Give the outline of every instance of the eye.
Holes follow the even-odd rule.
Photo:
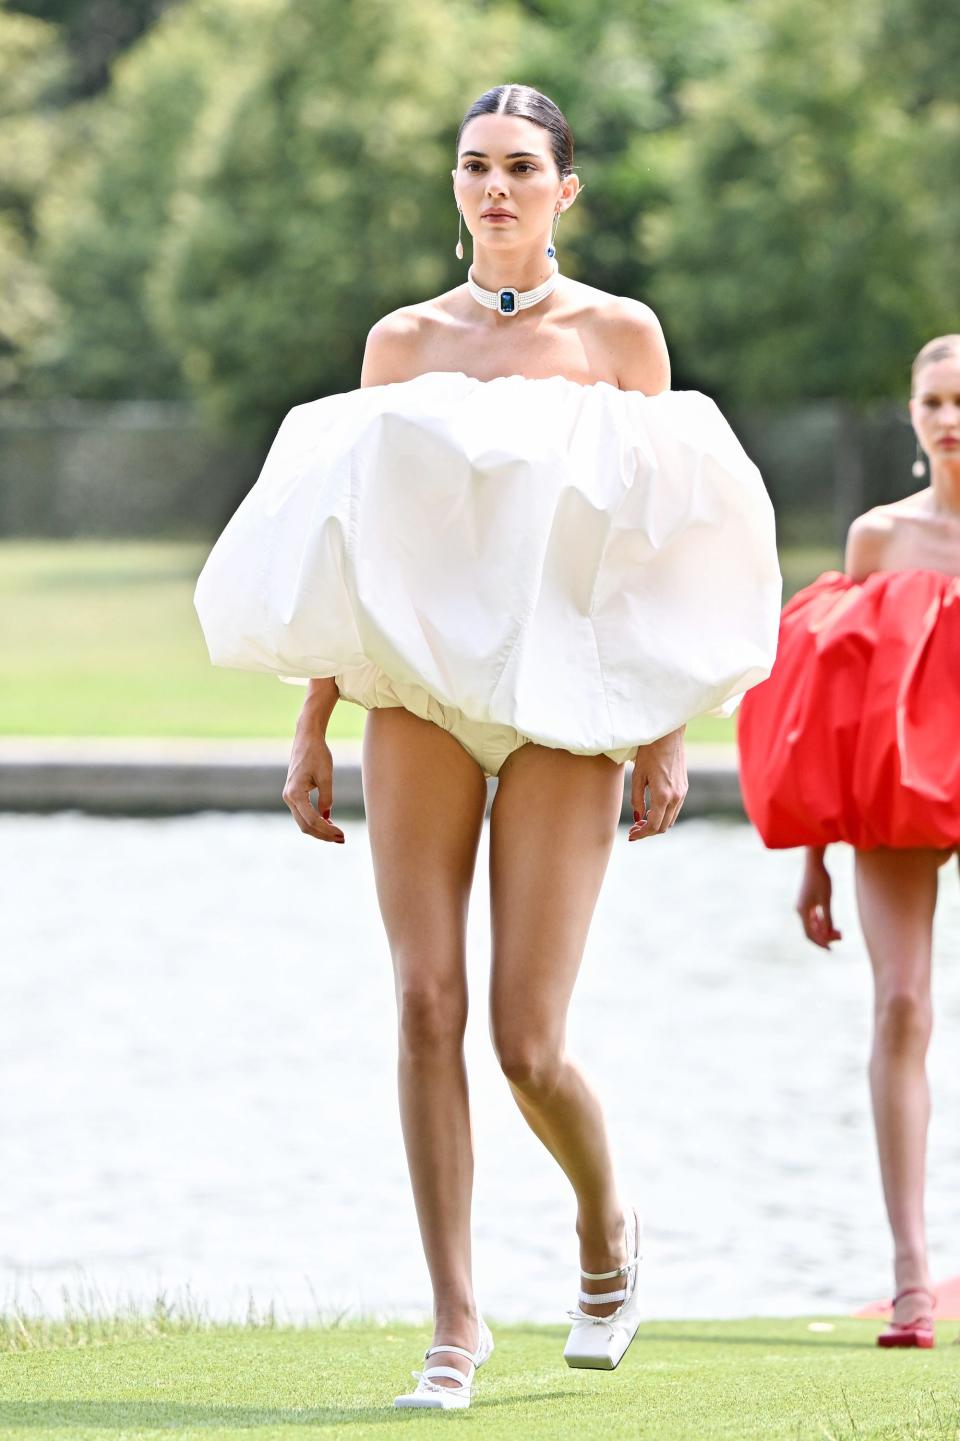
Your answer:
[[[470,171],[482,169],[482,167],[478,161],[469,161],[464,163],[464,170]]]

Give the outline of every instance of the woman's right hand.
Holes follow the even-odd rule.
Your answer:
[[[829,950],[831,942],[841,940],[843,935],[834,927],[831,910],[832,882],[824,861],[824,849],[808,849],[803,877],[796,907],[807,938],[819,947]]]
[[[313,682],[297,722],[283,795],[297,825],[304,834],[329,842],[344,843],[344,833],[329,820],[333,797],[333,758],[326,740],[326,724],[333,707],[333,698],[325,696],[325,688],[332,685],[332,681]],[[311,802],[310,795],[315,788],[318,793],[316,806]]]

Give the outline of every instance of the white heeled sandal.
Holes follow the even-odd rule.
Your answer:
[[[641,1224],[637,1210],[628,1208],[625,1219],[627,1260],[623,1266],[607,1273],[581,1272],[582,1278],[592,1280],[610,1280],[624,1278],[622,1289],[596,1294],[580,1291],[579,1298],[580,1305],[567,1313],[573,1323],[564,1350],[564,1358],[570,1367],[609,1370],[616,1368],[635,1336],[640,1322],[637,1275],[640,1258]],[[616,1301],[622,1302],[615,1311],[605,1316],[596,1316],[585,1313],[580,1307],[585,1304],[596,1305],[610,1304]]]
[[[470,1406],[472,1384],[476,1369],[487,1361],[494,1348],[493,1337],[483,1318],[478,1317],[478,1348],[472,1353],[458,1346],[446,1344],[435,1345],[425,1352],[425,1361],[438,1352],[454,1353],[465,1358],[470,1364],[470,1370],[466,1374],[450,1366],[439,1365],[411,1373],[419,1382],[414,1392],[396,1397],[394,1405],[398,1408],[449,1409],[464,1409]],[[446,1386],[439,1383],[440,1377],[457,1382],[455,1386]]]

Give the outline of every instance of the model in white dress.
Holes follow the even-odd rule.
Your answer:
[[[635,757],[631,841],[662,833],[674,823],[686,789],[682,727],[693,715],[726,709],[771,670],[781,601],[772,512],[761,479],[712,401],[695,392],[672,393],[662,331],[649,309],[555,275],[543,247],[552,220],[575,200],[578,182],[563,152],[565,123],[545,96],[501,86],[476,103],[460,131],[454,192],[474,242],[473,290],[463,287],[385,318],[369,334],[361,388],[296,407],[284,421],[258,481],[216,545],[198,582],[196,603],[214,662],[310,680],[284,795],[303,832],[343,844],[330,812],[334,785],[325,725],[339,696],[369,707],[363,759],[367,819],[379,897],[397,977],[401,1117],[425,1254],[434,1290],[435,1334],[428,1368],[397,1405],[442,1409],[469,1404],[472,1376],[493,1348],[474,1298],[470,1258],[472,1150],[462,1043],[466,1014],[465,919],[489,776],[500,777],[491,816],[491,1036],[520,1111],[569,1178],[576,1197],[582,1283],[564,1353],[569,1364],[607,1370],[618,1363],[640,1322],[639,1216],[619,1198],[598,1100],[564,1046],[565,1018],[593,909],[619,821],[625,760]],[[505,312],[476,298],[512,285]]]

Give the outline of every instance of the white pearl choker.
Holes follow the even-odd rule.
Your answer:
[[[552,272],[548,279],[536,288],[522,292],[512,287],[503,287],[495,291],[483,289],[472,279],[472,265],[468,271],[467,282],[470,293],[477,302],[486,308],[497,310],[501,315],[513,315],[538,303],[553,291],[559,278],[559,269],[555,260]]]

